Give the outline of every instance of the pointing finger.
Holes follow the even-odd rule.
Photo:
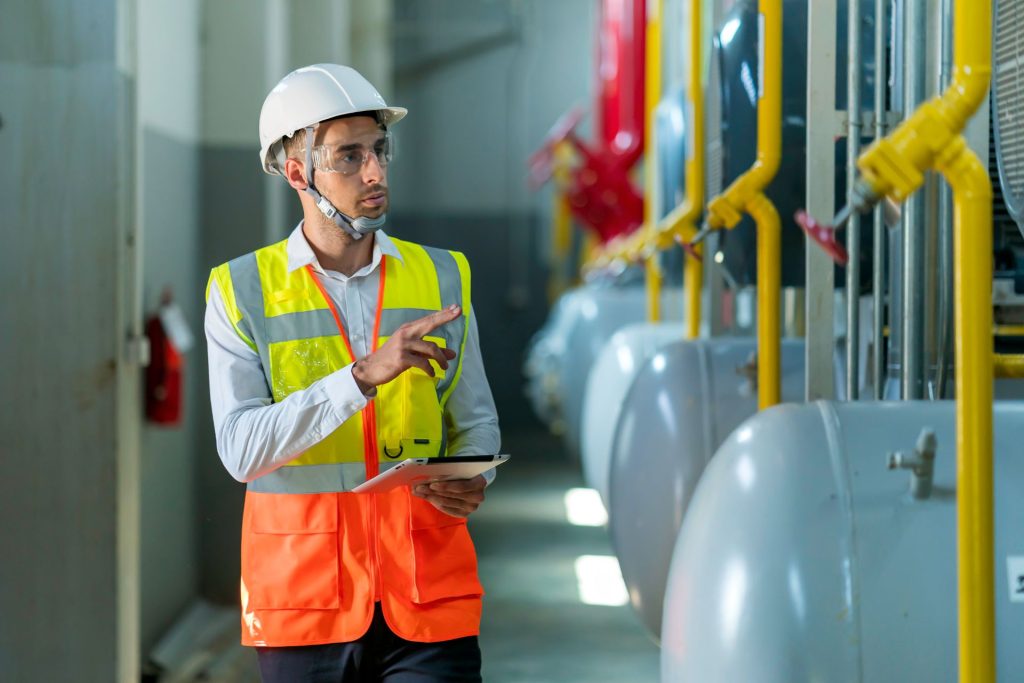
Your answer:
[[[462,313],[461,307],[454,304],[446,308],[416,320],[409,323],[406,329],[411,335],[417,338],[421,338],[441,326],[458,318]]]

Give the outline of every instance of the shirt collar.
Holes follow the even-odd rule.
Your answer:
[[[318,272],[324,272],[317,259],[303,232],[303,221],[300,222],[288,237],[286,248],[288,260],[288,273],[311,264]],[[383,230],[378,230],[373,233],[374,239],[373,253],[370,266],[364,270],[371,272],[375,269],[384,255],[403,260],[401,254],[392,240]]]

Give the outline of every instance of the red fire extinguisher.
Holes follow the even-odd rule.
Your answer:
[[[191,337],[179,308],[172,303],[170,290],[165,290],[161,300],[160,311],[148,319],[145,328],[150,347],[150,361],[145,374],[145,406],[147,419],[154,423],[171,426],[180,424],[182,418],[184,358],[183,354],[191,344]]]

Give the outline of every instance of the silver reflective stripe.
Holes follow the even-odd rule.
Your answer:
[[[427,247],[423,247],[435,266],[437,272],[442,309],[453,304],[463,306],[461,274],[454,257],[449,251]],[[468,311],[464,311],[461,317],[437,329],[446,340],[447,347],[460,354],[457,363],[461,363],[461,346],[465,335]],[[438,396],[441,397],[454,381],[458,365],[453,365],[438,384],[437,389]]]
[[[381,316],[380,335],[383,337],[389,337],[393,335],[401,325],[414,321],[437,312],[435,310],[412,308],[394,308],[382,310]]]
[[[265,322],[267,343],[272,343],[322,337],[328,337],[339,336],[337,324],[330,309],[319,309],[317,310],[283,314],[267,318]]]
[[[366,481],[364,462],[359,462],[315,465],[285,466],[249,482],[246,487],[250,492],[265,493],[305,494],[339,492],[346,492]],[[380,463],[381,473],[398,463]]]
[[[255,253],[251,253],[233,260],[229,264],[229,270],[234,291],[236,304],[243,317],[248,323],[253,336],[252,340],[256,345],[261,358],[263,369],[268,385],[271,386],[269,353],[264,310],[264,302],[258,265]]]

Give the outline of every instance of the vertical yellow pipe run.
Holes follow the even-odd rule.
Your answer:
[[[780,402],[781,384],[780,354],[781,282],[781,231],[778,212],[762,193],[758,192],[750,201],[747,208],[757,225],[758,298],[758,356],[759,408],[764,409]],[[763,28],[762,34],[763,94],[758,106],[758,160],[753,171],[762,173],[761,188],[766,187],[777,171],[781,157],[782,23],[782,0],[760,0]]]
[[[936,157],[936,166],[952,186],[954,197],[954,221],[957,419],[957,505],[959,680],[970,683],[993,683],[995,679],[995,629],[993,449],[992,425],[993,373],[991,284],[992,280],[992,192],[986,168],[959,135]],[[954,11],[954,85],[941,99],[948,116],[964,123],[973,114],[988,90],[991,71],[991,0],[956,0]]]
[[[701,303],[703,280],[703,268],[702,261],[687,256],[684,268],[685,316],[685,339],[697,339],[700,335],[701,313]]]
[[[758,272],[758,364],[759,408],[764,409],[780,402],[780,330],[781,232],[777,212],[762,192],[778,171],[781,152],[782,10],[781,0],[760,0],[761,38],[760,42],[762,76],[759,80],[760,96],[758,107],[758,150],[755,164],[731,184],[725,192],[709,201],[707,221],[712,228],[732,228],[741,220],[743,211],[754,217],[757,228]]]
[[[655,109],[661,96],[661,34],[662,0],[646,0],[645,65],[645,110],[644,114],[645,136],[645,151],[644,155],[645,173],[644,221],[641,229],[648,231],[651,245],[657,230],[657,153],[655,135]],[[648,320],[655,323],[661,320],[660,299],[663,279],[656,251],[652,249],[651,255],[646,258],[645,263]]]
[[[782,15],[781,0],[760,0],[759,4],[763,25],[761,52],[763,61],[762,94],[758,106],[758,155],[757,160],[751,172],[759,189],[763,190],[774,177],[778,169],[781,155],[782,95]]]
[[[956,326],[957,446],[957,511],[959,663],[961,681],[976,683],[995,682],[994,549],[992,437],[993,372],[991,287],[992,277],[992,194],[987,170],[959,136],[936,163],[952,187],[954,195],[955,307]]]
[[[689,224],[690,230],[700,214],[703,203],[704,177],[704,122],[702,46],[702,0],[691,0],[690,23],[690,74],[687,94],[690,107],[686,121],[690,133],[688,137],[691,142],[686,170],[686,189]],[[701,301],[703,282],[703,261],[687,256],[684,268],[684,277],[686,328],[686,339],[696,339],[700,336]],[[684,239],[691,238],[687,234]]]
[[[566,141],[561,141],[555,145],[553,153],[554,159],[553,173],[554,183],[552,240],[551,244],[552,254],[552,271],[549,280],[548,292],[549,302],[553,303],[567,287],[567,262],[571,247],[571,231],[572,223],[570,206],[566,190],[570,181],[569,167],[572,156],[571,144]]]
[[[956,0],[954,8],[954,59],[953,82],[942,96],[923,105],[889,136],[873,144],[858,160],[863,179],[875,195],[904,199],[921,185],[924,169],[934,166],[943,173],[954,191],[954,207],[957,430],[957,513],[959,680],[968,683],[991,683],[995,680],[994,563],[992,436],[992,280],[991,189],[985,166],[967,147],[960,133],[988,92],[991,73],[992,0]]]
[[[755,221],[758,229],[757,276],[758,318],[757,324],[758,340],[758,403],[760,411],[781,402],[780,389],[780,330],[781,248],[781,223],[776,207],[760,192],[748,203],[748,211]]]

